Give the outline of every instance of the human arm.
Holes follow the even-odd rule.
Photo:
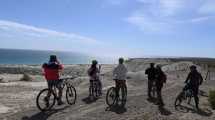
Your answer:
[[[190,81],[191,74],[192,73],[189,73],[184,83],[188,83],[189,79]]]
[[[62,64],[58,64],[59,66],[58,65],[58,70],[60,74],[63,72],[64,66]]]
[[[42,70],[40,71],[42,71],[42,75],[45,75],[45,69],[47,65],[45,62],[42,66]]]
[[[149,69],[146,69],[145,74],[148,75]]]
[[[113,76],[115,76],[116,73],[117,75],[117,68],[118,67],[114,68],[113,72]]]
[[[199,72],[199,76],[200,82],[199,80],[200,86],[202,84],[203,80],[203,78],[201,74]]]

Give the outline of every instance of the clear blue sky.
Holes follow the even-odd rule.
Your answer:
[[[101,56],[112,56],[116,57],[121,56],[133,57],[154,56],[179,56],[202,57],[215,57],[215,21],[215,0],[0,0],[0,48],[36,49],[49,50],[57,50],[76,51]]]

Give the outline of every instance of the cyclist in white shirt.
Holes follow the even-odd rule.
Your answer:
[[[126,76],[128,71],[124,64],[122,63],[124,63],[124,59],[122,58],[119,59],[119,64],[118,65],[113,71],[113,75],[115,82],[117,95],[119,95],[119,88],[121,87],[119,87],[122,83],[123,85],[123,86],[127,87],[126,82]]]

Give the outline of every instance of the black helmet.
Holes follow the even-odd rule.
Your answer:
[[[150,66],[153,67],[154,67],[155,63],[150,63]]]
[[[121,65],[124,61],[124,59],[123,58],[119,58],[119,63],[121,63]]]
[[[196,70],[197,67],[195,65],[191,65],[190,68],[191,69]]]
[[[92,60],[92,64],[96,65],[97,64],[98,64],[97,60]]]
[[[53,62],[57,62],[57,56],[55,55],[50,55],[50,60],[48,61]]]

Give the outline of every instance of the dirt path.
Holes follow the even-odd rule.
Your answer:
[[[207,101],[207,97],[201,96],[200,103],[201,112],[197,112],[192,106],[188,106],[189,109],[182,111],[175,110],[174,105],[174,101],[176,96],[180,91],[183,85],[181,82],[175,83],[171,82],[164,86],[163,95],[164,100],[165,104],[166,104],[164,108],[160,108],[152,102],[147,101],[146,91],[147,91],[145,82],[140,82],[139,86],[135,87],[129,87],[128,96],[128,101],[126,107],[121,109],[117,108],[111,109],[107,108],[105,101],[105,95],[100,99],[95,102],[88,104],[81,100],[88,95],[86,92],[80,92],[81,94],[78,93],[78,97],[76,105],[70,106],[66,105],[62,106],[55,106],[55,109],[52,111],[44,113],[40,112],[35,106],[35,96],[29,97],[28,103],[22,103],[22,100],[14,101],[18,104],[31,104],[27,107],[23,107],[20,111],[13,114],[2,114],[0,119],[5,120],[64,120],[126,120],[184,120],[215,120],[214,110],[213,112],[208,105]],[[209,81],[204,83],[200,90],[207,91],[215,86],[215,81]],[[38,93],[39,89],[22,88],[20,92],[24,92],[28,91]],[[103,92],[106,93],[106,91]],[[33,97],[33,102],[32,100]]]

